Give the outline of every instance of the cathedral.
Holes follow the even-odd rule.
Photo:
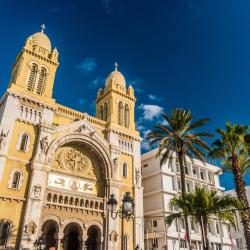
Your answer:
[[[9,84],[0,101],[0,249],[43,249],[88,250],[143,249],[143,189],[141,185],[141,164],[140,147],[141,137],[135,127],[134,113],[136,100],[134,94],[134,90],[131,85],[127,86],[125,78],[118,70],[116,64],[114,71],[107,76],[105,83],[99,90],[96,97],[96,116],[94,117],[59,104],[53,97],[54,80],[59,63],[59,54],[56,48],[52,48],[51,42],[42,26],[42,30],[28,37],[13,66]],[[123,219],[121,208],[126,194],[130,194],[133,204],[130,218]],[[111,196],[117,203],[117,210],[111,210],[109,204]]]

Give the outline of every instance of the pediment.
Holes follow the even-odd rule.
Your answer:
[[[109,148],[109,142],[98,133],[93,125],[88,122],[87,118],[84,119],[79,121],[76,121],[66,125],[62,125],[55,128],[55,133],[60,133],[65,132],[66,136],[68,134],[72,134],[87,135],[91,137],[93,137],[102,143],[105,147]]]

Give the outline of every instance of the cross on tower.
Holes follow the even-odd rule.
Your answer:
[[[43,23],[41,26],[41,32],[44,33],[44,31],[46,28],[46,27]]]
[[[118,67],[118,63],[116,62],[115,61],[114,68],[115,66],[115,71],[117,71]]]

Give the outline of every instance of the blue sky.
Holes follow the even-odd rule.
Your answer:
[[[250,88],[250,2],[246,0],[136,0],[99,0],[65,1],[45,0],[36,5],[34,1],[21,1],[1,0],[0,5],[0,29],[1,33],[0,60],[0,94],[5,91],[9,81],[11,67],[26,38],[33,33],[40,31],[40,25],[44,22],[47,28],[45,32],[50,38],[53,46],[58,48],[60,64],[56,77],[54,91],[54,96],[58,102],[71,107],[94,115],[94,102],[98,88],[103,86],[107,74],[112,71],[114,62],[118,62],[120,71],[126,76],[127,84],[131,83],[136,90],[137,102],[136,116],[137,126],[143,135],[149,130],[154,123],[161,120],[160,114],[163,110],[167,112],[173,108],[180,107],[191,109],[197,118],[210,117],[211,121],[204,129],[213,132],[215,128],[222,128],[226,121],[243,124],[250,124],[249,108],[250,104],[249,92]],[[221,178],[222,184],[229,188],[233,187],[233,180],[230,175],[226,175]],[[143,142],[143,149],[147,150],[147,144]],[[245,179],[250,185],[250,176]]]

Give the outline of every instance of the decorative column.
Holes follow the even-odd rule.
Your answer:
[[[62,242],[64,235],[63,233],[58,233],[57,238],[57,249],[59,250],[63,250],[63,242]]]
[[[119,156],[120,152],[119,147],[119,142],[118,135],[114,132],[110,130],[108,134],[108,141],[110,142],[111,146],[111,150],[112,170],[112,176],[110,180],[109,187],[109,191],[106,196],[107,199],[109,199],[109,196],[113,193],[117,199],[120,197],[119,187],[120,183],[119,168]],[[114,221],[111,216],[111,212],[107,210],[107,207],[105,207],[106,213],[107,226],[104,237],[105,237],[105,245],[103,249],[104,250],[109,250],[113,248],[113,243],[111,239],[111,234],[115,232],[115,233],[119,234],[119,217],[117,217]]]
[[[86,244],[87,238],[87,237],[85,234],[83,235],[78,236],[78,239],[80,243],[79,250],[86,250],[87,248]]]
[[[138,140],[134,140],[134,150],[133,161],[134,181],[134,192],[135,212],[135,218],[134,222],[135,234],[134,247],[138,244],[140,248],[140,249],[144,249],[144,229],[143,224],[144,226],[143,213],[143,188],[141,185],[141,155],[140,140],[138,137]]]
[[[48,167],[45,162],[46,157],[46,153],[50,140],[51,135],[53,131],[51,127],[45,124],[41,124],[40,127],[40,135],[39,135],[35,158],[31,166],[32,172],[30,185],[29,190],[29,194],[27,197],[27,203],[24,220],[22,236],[21,241],[21,247],[24,249],[33,249],[34,243],[38,236],[38,233],[41,229],[40,221],[41,217],[42,209],[44,204],[46,187],[46,180]],[[26,229],[30,223],[34,223],[36,230],[31,234],[29,234]]]

